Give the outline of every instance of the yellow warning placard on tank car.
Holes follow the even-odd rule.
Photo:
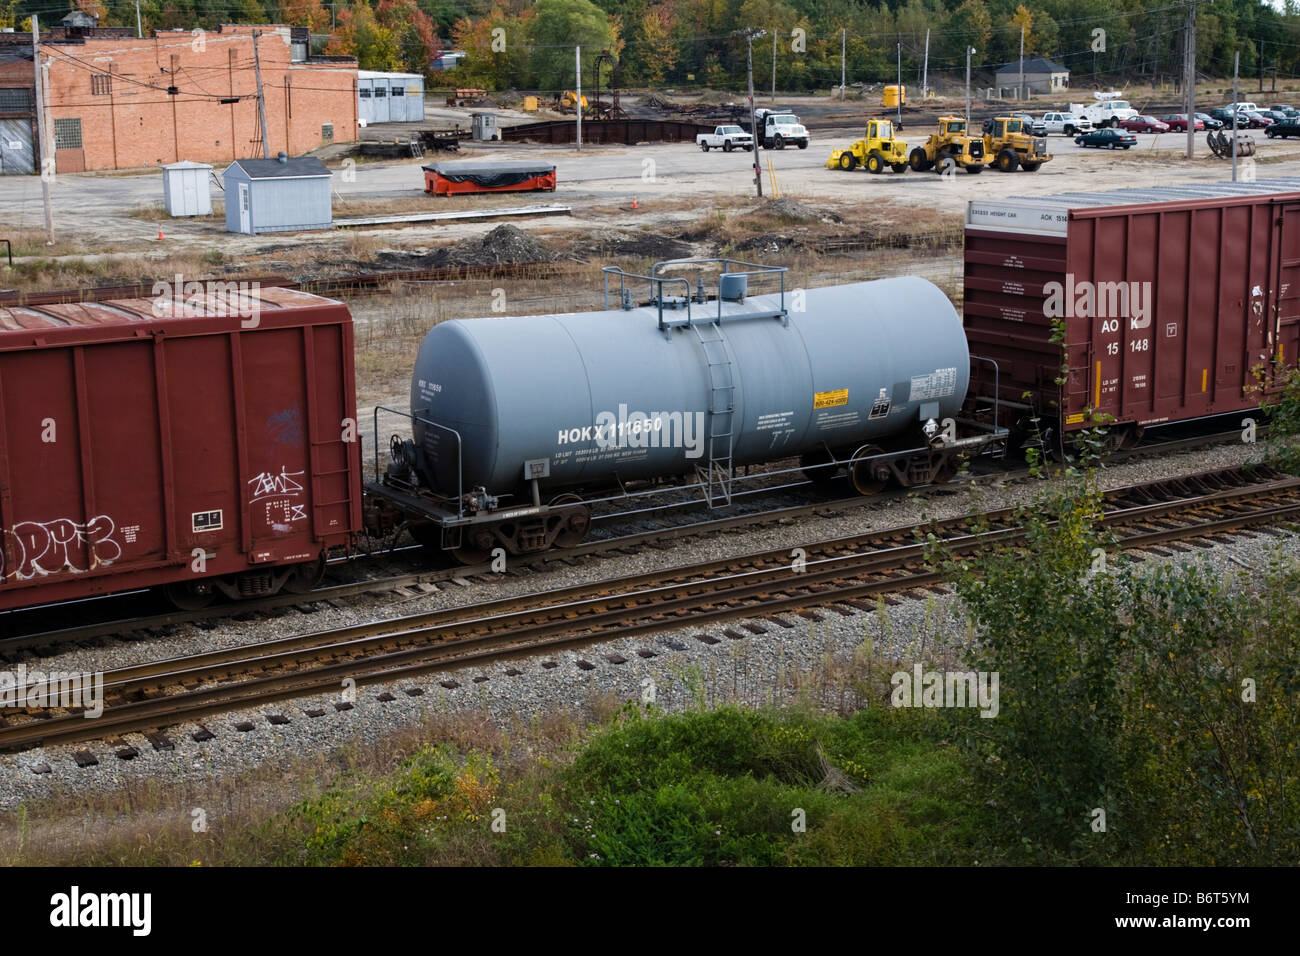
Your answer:
[[[1083,413],[1076,413],[1067,416],[1065,420],[1067,425],[1078,424],[1082,423],[1085,417]]]
[[[829,391],[820,392],[814,393],[814,409],[821,409],[845,405],[848,403],[849,390],[847,388]]]

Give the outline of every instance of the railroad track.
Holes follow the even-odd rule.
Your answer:
[[[328,296],[346,295],[350,298],[385,293],[393,283],[448,281],[494,277],[506,278],[523,274],[536,278],[553,278],[573,263],[538,261],[484,265],[443,266],[424,269],[379,271],[316,277],[296,281],[283,276],[240,276],[210,277],[200,281],[246,283],[265,288],[288,288]],[[27,292],[12,290],[0,291],[0,307],[33,306],[126,299],[153,299],[156,295],[153,281],[141,281],[136,283],[80,289]]]
[[[68,626],[49,625],[39,620],[43,609],[9,615],[7,629],[14,635],[0,638],[0,659],[19,660],[25,652],[130,635],[153,635],[181,625],[207,623],[245,615],[268,615],[295,608],[307,615],[324,606],[340,607],[354,599],[385,595],[405,599],[435,590],[438,585],[494,574],[490,564],[384,571],[368,576],[367,567],[395,563],[408,552],[427,562],[421,548],[412,547],[359,556],[332,566],[331,574],[354,574],[360,579],[328,584],[305,594],[282,594],[189,611],[173,610],[109,617]],[[511,559],[509,574],[541,570],[561,564],[571,566],[593,557],[628,554],[647,547],[665,547],[696,536],[741,529],[756,530],[765,526],[817,516],[835,516],[915,495],[916,489],[904,489],[866,497],[855,495],[773,507],[715,518],[703,517],[679,505],[672,505],[672,519],[655,512],[632,521],[599,516],[593,521],[593,534],[606,529],[608,537],[595,538],[577,547]],[[1165,441],[1116,453],[1110,460],[1115,462],[1155,454],[1167,454],[1240,438],[1236,430],[1212,435]],[[1024,473],[1022,468],[972,477],[973,481],[1013,478]],[[932,486],[922,492],[948,493],[961,482],[946,486]],[[26,615],[34,615],[38,631],[23,628]],[[76,611],[83,618],[89,605],[83,602]],[[647,530],[628,530],[648,524],[661,525]],[[662,526],[668,520],[681,522]]]
[[[104,673],[104,715],[88,721],[78,711],[37,709],[16,712],[0,725],[0,749],[13,750],[163,728],[231,710],[337,691],[345,677],[358,685],[411,678],[472,664],[482,665],[603,640],[739,620],[751,634],[766,633],[770,626],[794,627],[788,616],[815,616],[814,607],[867,610],[884,594],[944,589],[940,576],[925,563],[925,547],[911,526],[803,545],[802,564],[785,548],[582,585],[126,667]],[[1300,521],[1300,479],[1265,471],[1232,470],[1128,487],[1109,493],[1103,521],[1123,549],[1156,549],[1171,542],[1210,538],[1247,528]],[[1011,508],[937,522],[925,527],[959,555],[1021,537]]]

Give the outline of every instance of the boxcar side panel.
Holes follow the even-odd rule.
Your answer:
[[[194,319],[122,321],[120,316],[63,328],[57,318],[32,336],[23,317],[8,313],[9,331],[0,330],[0,610],[84,596],[317,560],[327,548],[348,546],[361,523],[359,444],[356,440],[352,332],[346,309],[325,299],[273,291],[258,327],[244,328],[232,320]]]

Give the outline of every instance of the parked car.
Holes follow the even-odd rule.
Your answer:
[[[1062,133],[1068,136],[1072,136],[1080,132],[1088,132],[1093,128],[1091,120],[1082,115],[1069,112],[1048,112],[1044,116],[1042,121],[1047,133]]]
[[[1222,129],[1224,125],[1223,121],[1205,113],[1197,112],[1195,115],[1202,124],[1205,129],[1210,131]]]
[[[1188,125],[1186,114],[1171,114],[1160,118],[1172,131],[1176,130],[1186,132]],[[1194,129],[1198,131],[1206,129],[1205,124],[1201,119],[1197,118],[1194,123]]]
[[[1268,109],[1259,111],[1262,115],[1271,119],[1275,122],[1282,122],[1289,118],[1289,114],[1284,111],[1272,109]]]
[[[1283,138],[1300,137],[1300,116],[1289,118],[1268,127],[1265,131],[1265,136],[1269,138]]]
[[[1274,120],[1255,110],[1243,110],[1238,120],[1238,126],[1240,127],[1244,125],[1250,128],[1266,128],[1274,123]]]
[[[1020,112],[1009,114],[1014,118],[1018,118],[1022,120],[1025,131],[1034,136],[1044,136],[1048,133],[1044,120],[1035,118],[1027,113]]]
[[[1290,105],[1284,105],[1274,104],[1268,108],[1290,114],[1300,112]]]
[[[1225,127],[1230,127],[1233,122],[1233,111],[1227,108],[1215,108],[1210,111],[1209,115]]]
[[[698,134],[696,140],[702,151],[707,152],[712,148],[720,148],[729,153],[735,148],[741,148],[747,151],[753,149],[753,138],[751,134],[745,131],[738,125],[718,125],[712,134]]]
[[[1150,115],[1140,115],[1133,118],[1118,121],[1118,127],[1127,131],[1136,133],[1140,132],[1147,133],[1161,133],[1169,131],[1170,127],[1165,123]]]
[[[1119,129],[1111,128],[1103,128],[1086,133],[1076,137],[1074,141],[1078,146],[1114,149],[1117,148],[1128,149],[1137,144],[1137,137],[1132,134]]]

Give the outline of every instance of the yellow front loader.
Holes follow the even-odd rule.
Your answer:
[[[894,137],[894,127],[892,121],[883,119],[869,119],[866,125],[865,138],[855,142],[848,148],[833,150],[825,165],[829,168],[850,171],[861,165],[874,174],[881,173],[887,166],[897,173],[907,172],[907,142]]]

